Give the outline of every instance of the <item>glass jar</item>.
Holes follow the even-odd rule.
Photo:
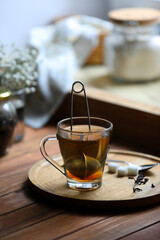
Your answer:
[[[19,89],[21,90],[15,90],[13,91],[12,89],[11,96],[11,100],[13,104],[15,107],[17,114],[18,121],[17,122],[15,129],[15,136],[14,140],[15,142],[19,142],[19,141],[23,140],[24,136],[24,128],[25,130],[24,125],[25,127],[24,123],[24,119],[25,103],[25,90],[23,89]]]
[[[17,122],[17,116],[15,108],[11,101],[9,99],[11,95],[11,92],[4,89],[0,89],[0,156],[1,156],[6,153],[7,148],[12,144],[14,136],[14,132],[15,126]]]
[[[159,28],[158,24],[148,25],[148,21],[144,26],[145,18],[142,26],[140,20],[134,21],[126,21],[114,22],[114,26],[113,31],[111,35],[105,39],[106,59],[106,64],[111,76],[115,81],[126,82],[142,82],[154,80],[160,78],[160,41]]]

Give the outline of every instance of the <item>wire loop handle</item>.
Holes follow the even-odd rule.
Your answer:
[[[83,83],[80,81],[75,81],[72,85],[71,100],[71,130],[72,132],[73,122],[73,97],[74,93],[80,93],[84,91],[84,94],[86,105],[88,118],[89,130],[91,133],[91,126],[90,115],[88,101],[86,94],[85,88]],[[81,85],[81,89],[79,90],[77,90],[74,88],[76,84],[80,84]]]

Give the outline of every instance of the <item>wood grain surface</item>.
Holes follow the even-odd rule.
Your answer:
[[[63,239],[75,239],[94,240],[101,239],[114,240],[123,239],[125,240],[138,238],[141,239],[150,239],[159,240],[160,232],[159,224],[160,222],[160,208],[159,204],[154,205],[146,208],[136,208],[128,210],[114,210],[107,209],[99,211],[97,208],[90,210],[80,207],[79,208],[72,206],[68,207],[60,202],[50,202],[34,192],[31,188],[28,179],[28,170],[42,158],[39,149],[40,140],[47,134],[56,134],[56,127],[52,123],[39,130],[36,130],[26,127],[24,140],[11,146],[6,155],[0,157],[0,239],[17,240],[40,240]],[[113,142],[111,148],[133,150],[137,149],[137,146],[129,145],[129,146]],[[47,151],[56,154],[59,150],[57,145],[47,145]],[[148,153],[148,149],[144,147],[143,152]]]

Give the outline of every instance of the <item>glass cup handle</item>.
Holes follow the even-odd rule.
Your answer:
[[[48,135],[44,137],[43,137],[40,143],[40,150],[43,157],[53,166],[63,174],[65,175],[63,166],[59,165],[56,161],[49,156],[45,148],[45,145],[47,141],[53,140],[57,140],[57,139],[56,135]]]

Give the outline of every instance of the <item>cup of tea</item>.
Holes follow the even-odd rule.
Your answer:
[[[102,179],[105,163],[109,149],[110,145],[110,139],[113,126],[111,122],[107,120],[99,118],[92,117],[90,119],[91,124],[89,128],[87,117],[73,117],[72,120],[72,128],[71,125],[71,118],[65,119],[58,122],[57,127],[57,135],[48,135],[43,138],[40,143],[40,149],[43,157],[62,173],[66,176],[67,184],[69,187],[73,189],[86,191],[96,189],[100,187],[102,183]],[[46,146],[46,142],[52,140],[58,140],[63,162],[62,166],[52,159],[48,154],[45,147]]]

